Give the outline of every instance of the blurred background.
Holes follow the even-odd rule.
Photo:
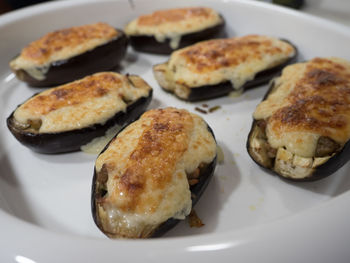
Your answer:
[[[0,0],[0,14],[24,7],[31,5],[40,3],[45,2],[47,2],[47,0]]]
[[[350,0],[246,0],[249,1],[258,1],[267,2],[284,6],[290,8],[296,9],[301,11],[307,13],[338,22],[350,27]],[[28,6],[44,2],[52,1],[54,0],[0,0],[0,15],[10,11],[14,10]]]

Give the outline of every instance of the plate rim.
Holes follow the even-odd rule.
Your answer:
[[[292,224],[299,227],[305,216],[314,221],[321,217],[333,224],[342,224],[349,221],[350,216],[342,206],[350,201],[350,190],[315,207],[294,215],[261,225],[248,227],[225,233],[205,234],[197,236],[177,237],[163,239],[139,240],[117,240],[112,242],[108,239],[102,239],[59,233],[41,228],[0,210],[0,220],[8,226],[3,232],[11,235],[11,230],[26,231],[36,236],[33,241],[27,237],[20,240],[10,237],[11,244],[36,244],[46,238],[50,244],[62,243],[62,251],[73,252],[78,246],[70,246],[76,242],[84,243],[78,252],[87,246],[97,246],[99,259],[107,260],[114,259],[102,254],[109,251],[116,246],[120,246],[126,249],[136,249],[144,252],[155,246],[165,250],[158,252],[159,257],[165,258],[179,252],[185,260],[191,261],[198,258],[198,252],[217,253],[245,256],[249,249],[256,249],[257,254],[263,253],[262,249],[268,249],[265,241],[276,242],[283,235],[288,235],[284,225]],[[10,12],[0,16],[0,29],[15,21],[21,20],[43,12],[51,11],[57,8],[64,8],[70,6],[76,6],[97,3],[93,0],[78,0],[74,1],[62,0],[61,1],[49,2]],[[224,2],[234,2],[238,4],[271,10],[307,20],[335,30],[350,37],[350,28],[333,21],[281,7],[272,5],[262,2],[242,0],[220,0]],[[46,258],[41,255],[37,256],[29,249],[25,247],[20,248],[22,254],[18,254],[2,237],[0,243],[10,254],[25,257],[32,255],[33,261]],[[312,242],[310,230],[305,229],[306,224],[303,228],[306,237],[302,245]],[[344,235],[341,228],[336,228],[334,234],[340,237]],[[180,245],[173,251],[169,251],[165,247],[175,244]],[[319,222],[312,227],[322,229],[323,225]],[[278,233],[267,235],[271,229],[277,229]],[[329,215],[333,213],[343,216],[340,218],[335,218]],[[319,241],[319,247],[326,245],[323,241]],[[49,250],[56,251],[55,246],[49,246]],[[350,256],[350,252],[345,251],[343,256]],[[148,260],[153,259],[154,255],[148,255]],[[116,2],[112,0],[103,0],[102,2]],[[329,251],[325,250],[319,255],[324,255]],[[70,255],[61,255],[68,260]],[[294,262],[296,258],[291,261],[287,258],[285,262]],[[257,244],[262,245],[261,249],[257,249]],[[179,259],[170,259],[170,263]],[[293,251],[298,248],[302,250],[301,246],[297,246]],[[218,238],[222,240],[218,246]],[[183,257],[184,253],[191,256]],[[139,255],[131,255],[130,259],[134,257]],[[317,256],[323,262],[324,258]],[[137,0],[141,2],[150,0]],[[91,255],[90,251],[85,255]],[[248,256],[248,260],[253,258]]]

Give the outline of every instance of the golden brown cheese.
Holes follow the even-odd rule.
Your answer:
[[[18,57],[10,63],[10,67],[15,70],[22,69],[26,70],[30,74],[41,79],[44,72],[34,72],[32,68],[39,67],[44,68],[43,71],[54,61],[64,60],[74,56],[76,56],[93,49],[98,46],[106,43],[117,37],[118,31],[106,23],[99,23],[68,28],[51,32],[31,43],[29,45],[22,49],[20,56]]]
[[[163,42],[167,38],[172,39],[171,44],[173,48],[177,48],[176,44],[178,44],[182,35],[203,30],[204,29],[215,26],[223,22],[223,21],[219,14],[213,9],[205,7],[188,7],[184,8],[181,8],[162,10],[157,11],[151,14],[141,16],[138,18],[130,22],[125,28],[125,33],[132,36],[141,35],[145,35],[154,36],[159,42]]]
[[[350,62],[339,58],[316,58],[308,62],[295,64],[285,68],[280,78],[275,81],[276,90],[269,95],[267,99],[258,105],[253,117],[258,120],[263,119],[267,120],[266,132],[269,144],[274,148],[284,147],[291,152],[302,157],[314,157],[318,139],[322,136],[330,138],[341,145],[343,145],[350,139]]]
[[[180,109],[167,108],[148,111],[137,121],[130,125],[120,133],[103,153],[98,158],[96,162],[96,171],[100,172],[103,168],[108,174],[107,189],[108,195],[103,198],[99,213],[104,215],[108,222],[104,220],[104,230],[112,232],[116,232],[122,235],[130,236],[126,231],[134,232],[132,236],[139,236],[144,229],[153,228],[170,218],[182,219],[191,212],[191,194],[186,174],[192,173],[202,163],[210,163],[216,155],[216,143],[206,124],[199,116]]]
[[[214,85],[223,82],[230,81],[235,89],[238,89],[248,81],[253,79],[258,72],[271,68],[284,62],[294,55],[296,52],[292,45],[278,39],[272,37],[255,35],[250,35],[246,36],[226,39],[219,39],[204,41],[188,47],[173,52],[168,62],[164,66],[165,76],[165,80],[162,87],[169,90],[175,90],[175,93],[179,93],[181,98],[181,89],[188,88],[194,88],[206,85]]]
[[[40,121],[41,125],[38,133],[53,132],[58,132],[83,128],[97,123],[102,124],[115,115],[118,111],[125,111],[128,102],[135,101],[140,98],[148,96],[150,88],[147,84],[136,88],[127,77],[113,72],[105,72],[95,74],[73,82],[54,88],[49,89],[33,97],[17,108],[14,114],[15,121],[24,124]],[[138,77],[139,81],[144,81]]]

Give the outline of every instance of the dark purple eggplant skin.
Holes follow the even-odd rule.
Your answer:
[[[201,86],[201,87],[192,88],[186,101],[190,101],[192,102],[204,100],[211,99],[224,96],[235,90],[231,82],[227,81],[218,84]],[[298,54],[297,48],[287,40],[282,40],[288,43],[294,47],[295,51],[295,55],[282,64],[272,68],[257,73],[254,79],[245,83],[242,87],[243,91],[268,83],[270,80],[279,75],[284,67],[292,63],[296,62]]]
[[[222,23],[212,27],[196,32],[182,35],[178,48],[174,49],[170,48],[170,39],[167,38],[164,42],[160,42],[155,39],[155,37],[151,36],[142,35],[138,36],[129,35],[130,44],[136,51],[155,54],[164,55],[169,55],[175,50],[188,46],[200,41],[212,39],[217,38],[222,38],[227,37],[225,30],[225,23],[222,19]]]
[[[217,162],[217,156],[215,156],[213,160],[202,169],[199,177],[199,181],[197,184],[190,186],[191,195],[192,203],[192,208],[196,204],[202,195],[204,191],[207,187],[212,177],[213,177]],[[92,216],[95,223],[98,228],[103,232],[100,225],[97,213],[97,207],[96,200],[101,197],[102,197],[106,194],[106,190],[98,189],[97,184],[97,175],[96,168],[94,168],[94,172],[93,176],[91,192],[91,206]],[[174,227],[182,220],[171,218],[161,224],[148,238],[155,238],[163,236],[167,232]],[[209,125],[207,125],[208,130],[212,134],[215,140],[215,136]],[[109,145],[113,140],[113,138],[106,146],[100,154],[101,154],[107,149]],[[121,129],[115,137],[122,131]],[[123,129],[127,127],[126,125]]]
[[[350,139],[339,152],[338,152],[325,163],[316,168],[315,172],[314,172],[310,178],[306,178],[306,179],[302,181],[313,181],[321,179],[326,177],[332,174],[342,167],[344,165],[350,160]]]
[[[17,78],[25,82],[30,86],[35,87],[49,87],[64,84],[98,72],[107,71],[117,68],[120,62],[125,56],[128,44],[128,39],[123,31],[117,29],[118,33],[117,37],[109,42],[84,53],[65,60],[56,61],[51,64],[44,80],[38,80],[29,75],[25,70],[19,70],[15,72]]]
[[[279,176],[283,180],[294,182],[311,182],[323,179],[331,175],[347,163],[350,159],[350,141],[349,139],[343,148],[339,151],[325,163],[321,165],[316,168],[312,175],[305,178],[291,178],[282,176],[273,170],[268,168],[264,166],[260,163],[256,161],[250,153],[250,142],[253,131],[257,124],[257,120],[253,119],[246,143],[246,149],[248,153],[252,159],[257,165],[270,174]],[[266,100],[269,95],[274,89],[274,83],[272,82],[268,90],[264,96],[262,101]]]
[[[38,153],[53,154],[72,152],[80,150],[80,147],[88,143],[95,138],[98,137],[104,136],[107,130],[115,125],[125,126],[139,117],[146,109],[152,99],[152,90],[150,90],[148,97],[142,97],[127,106],[126,112],[121,111],[117,113],[104,124],[96,124],[80,129],[62,132],[52,133],[34,133],[19,129],[14,124],[13,111],[7,119],[7,126],[16,139],[25,146]]]

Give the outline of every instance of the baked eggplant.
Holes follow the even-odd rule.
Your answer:
[[[123,31],[116,29],[105,23],[100,23],[68,28],[52,32],[31,43],[22,49],[21,53],[10,62],[10,67],[19,79],[34,87],[43,87],[61,85],[84,77],[93,73],[111,70],[116,68],[125,55],[128,43],[127,38]]]
[[[93,219],[100,230],[110,238],[146,238],[160,236],[173,227],[190,213],[192,206],[197,202],[213,174],[216,164],[216,142],[212,131],[202,118],[183,109],[167,108],[149,110],[136,121],[129,125],[113,138],[96,160],[92,188],[91,198]]]
[[[280,76],[273,80],[270,88],[262,102],[258,105],[253,115],[254,119],[251,130],[248,137],[247,144],[248,153],[257,164],[285,178],[297,181],[309,181],[321,179],[332,174],[347,162],[350,158],[350,62],[343,59],[331,57],[332,58],[315,58],[307,62],[294,64],[285,68]]]
[[[266,36],[254,35],[247,35],[249,36],[204,41],[182,49],[173,52],[168,62],[156,65],[153,68],[154,75],[160,86],[165,90],[175,94],[178,98],[189,101],[195,101],[209,99],[226,95],[231,92],[237,90],[244,90],[270,81],[274,76],[278,75],[284,66],[296,59],[297,53],[297,49],[287,41]]]
[[[19,106],[11,114],[7,120],[8,128],[17,140],[34,151],[42,153],[59,153],[75,151],[95,138],[104,136],[107,131],[117,125],[123,126],[138,118],[143,113],[150,102],[152,97],[152,88],[143,80],[139,76],[128,75],[124,76],[113,72],[101,72],[67,84],[46,90],[32,97]]]
[[[188,7],[181,8],[162,10],[157,11],[151,14],[141,16],[127,24],[124,30],[129,37],[131,46],[138,51],[159,54],[169,54],[176,49],[182,48],[204,40],[222,37],[226,37],[224,19],[213,9],[205,7]]]

